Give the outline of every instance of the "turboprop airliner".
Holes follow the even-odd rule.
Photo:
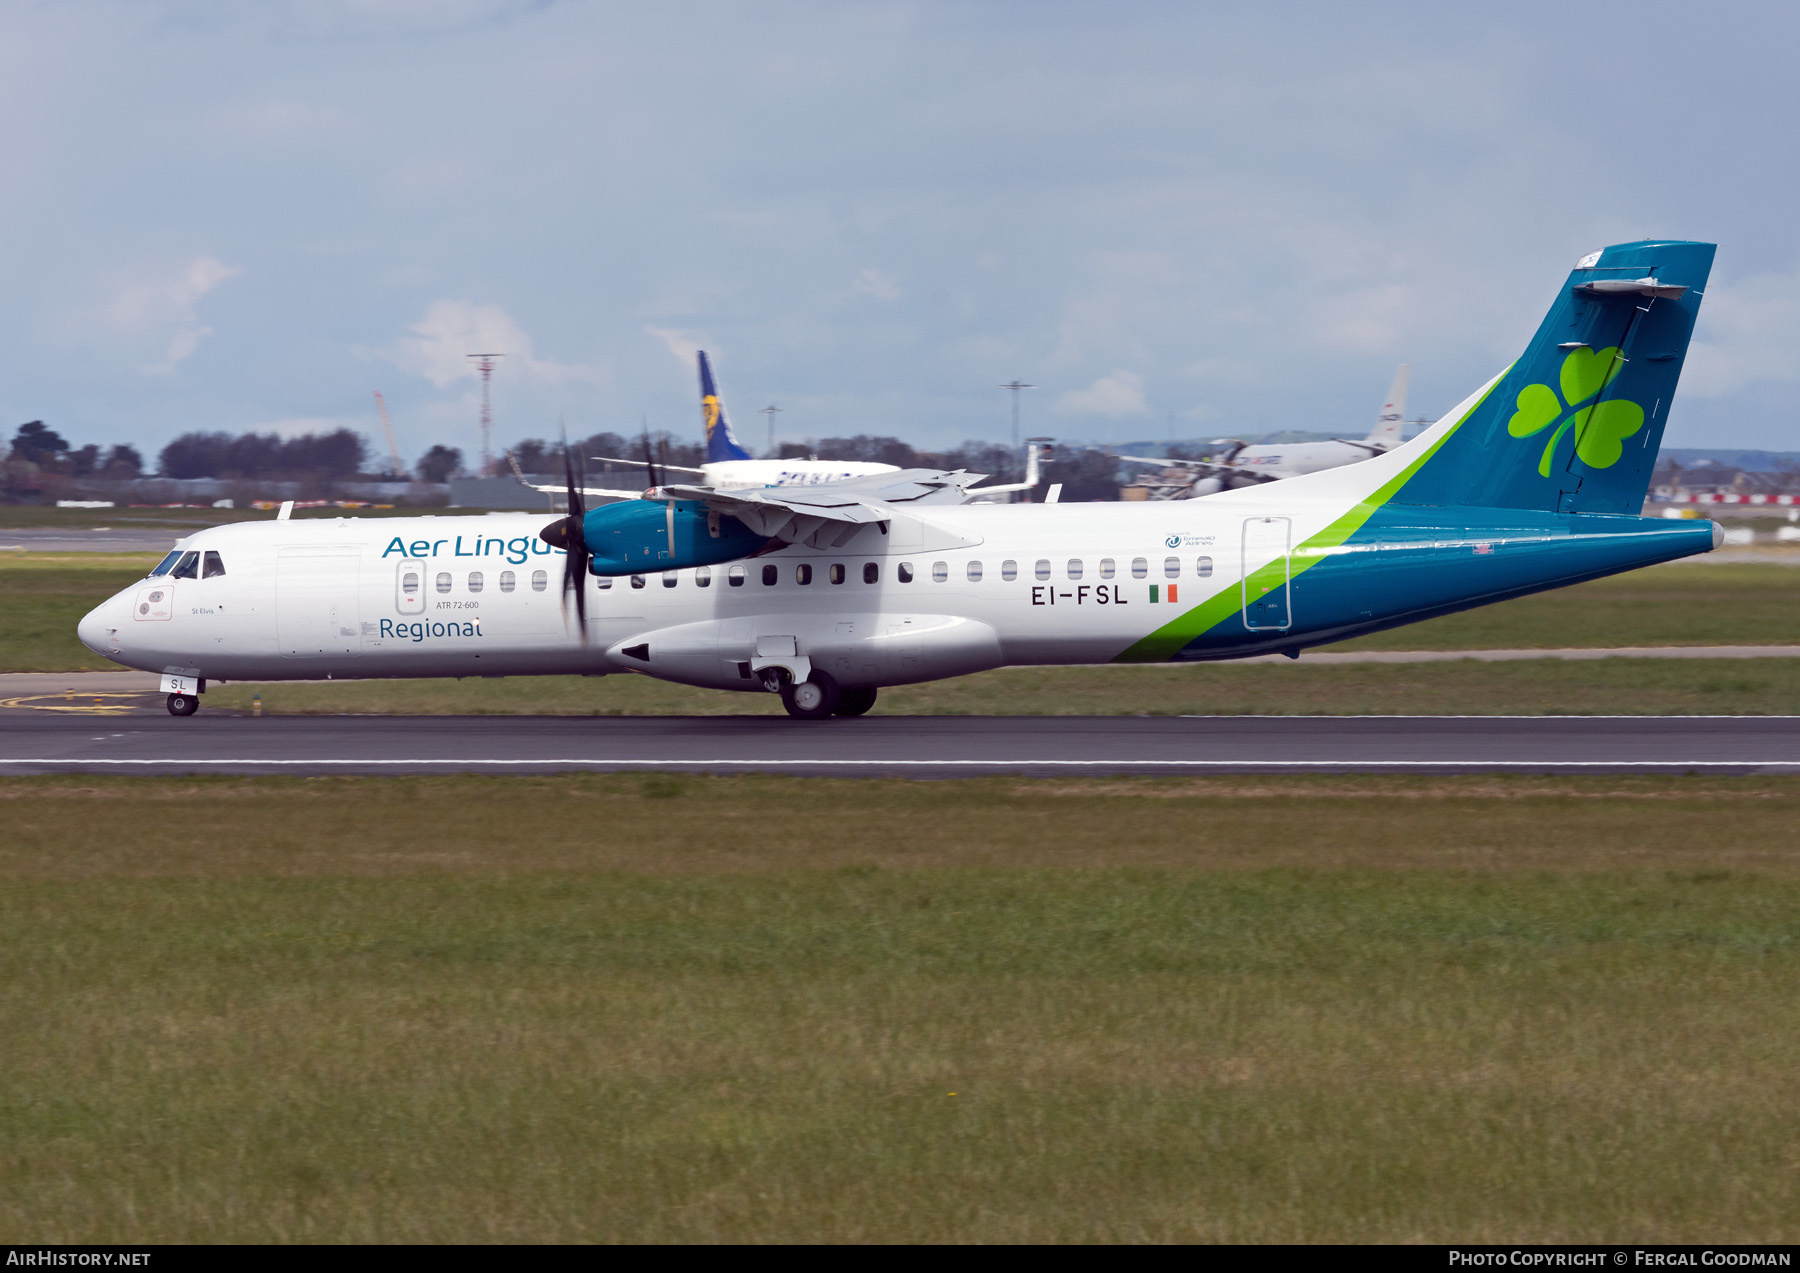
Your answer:
[[[569,514],[275,521],[214,527],[184,538],[150,576],[96,607],[78,626],[84,644],[116,662],[161,673],[171,713],[191,715],[208,680],[638,673],[722,691],[779,692],[788,713],[806,720],[866,713],[881,688],[1010,665],[1205,660],[1283,653],[1706,551],[1723,541],[1716,524],[1638,516],[1715,250],[1709,243],[1647,241],[1615,245],[1578,261],[1521,357],[1416,438],[1362,462],[1179,503],[967,504],[976,475],[915,469],[811,487],[725,491],[706,486],[660,485],[641,498],[586,508],[571,470]]]

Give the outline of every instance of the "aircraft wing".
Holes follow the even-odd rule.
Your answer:
[[[647,497],[667,501],[702,501],[712,511],[734,517],[759,535],[823,549],[844,545],[865,525],[891,520],[896,510],[919,505],[965,502],[967,489],[987,475],[958,470],[911,469],[813,486],[770,487],[724,492],[705,486],[665,485],[646,493]]]

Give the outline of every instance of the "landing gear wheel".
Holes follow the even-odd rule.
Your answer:
[[[197,712],[199,705],[198,696],[190,694],[172,693],[167,696],[167,709],[171,715],[182,717],[191,716]]]
[[[822,671],[814,670],[808,680],[799,684],[790,683],[783,686],[781,693],[783,705],[789,715],[798,719],[814,720],[829,717],[839,707],[840,691],[834,678]]]
[[[854,688],[841,690],[838,704],[833,714],[842,717],[856,717],[867,713],[875,704],[877,697],[877,689],[872,688]]]

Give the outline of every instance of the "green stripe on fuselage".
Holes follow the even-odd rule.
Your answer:
[[[1193,641],[1242,610],[1242,596],[1259,588],[1266,590],[1283,584],[1333,554],[1408,482],[1457,431],[1486,398],[1484,393],[1422,456],[1364,500],[1351,507],[1344,515],[1291,551],[1288,564],[1278,558],[1253,572],[1246,580],[1221,591],[1146,636],[1114,658],[1114,662],[1165,662]],[[1495,387],[1505,379],[1504,373],[1493,382]]]

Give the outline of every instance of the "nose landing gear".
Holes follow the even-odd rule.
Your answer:
[[[198,695],[182,693],[172,693],[167,696],[167,709],[171,715],[181,717],[191,716],[197,712],[199,705]]]

